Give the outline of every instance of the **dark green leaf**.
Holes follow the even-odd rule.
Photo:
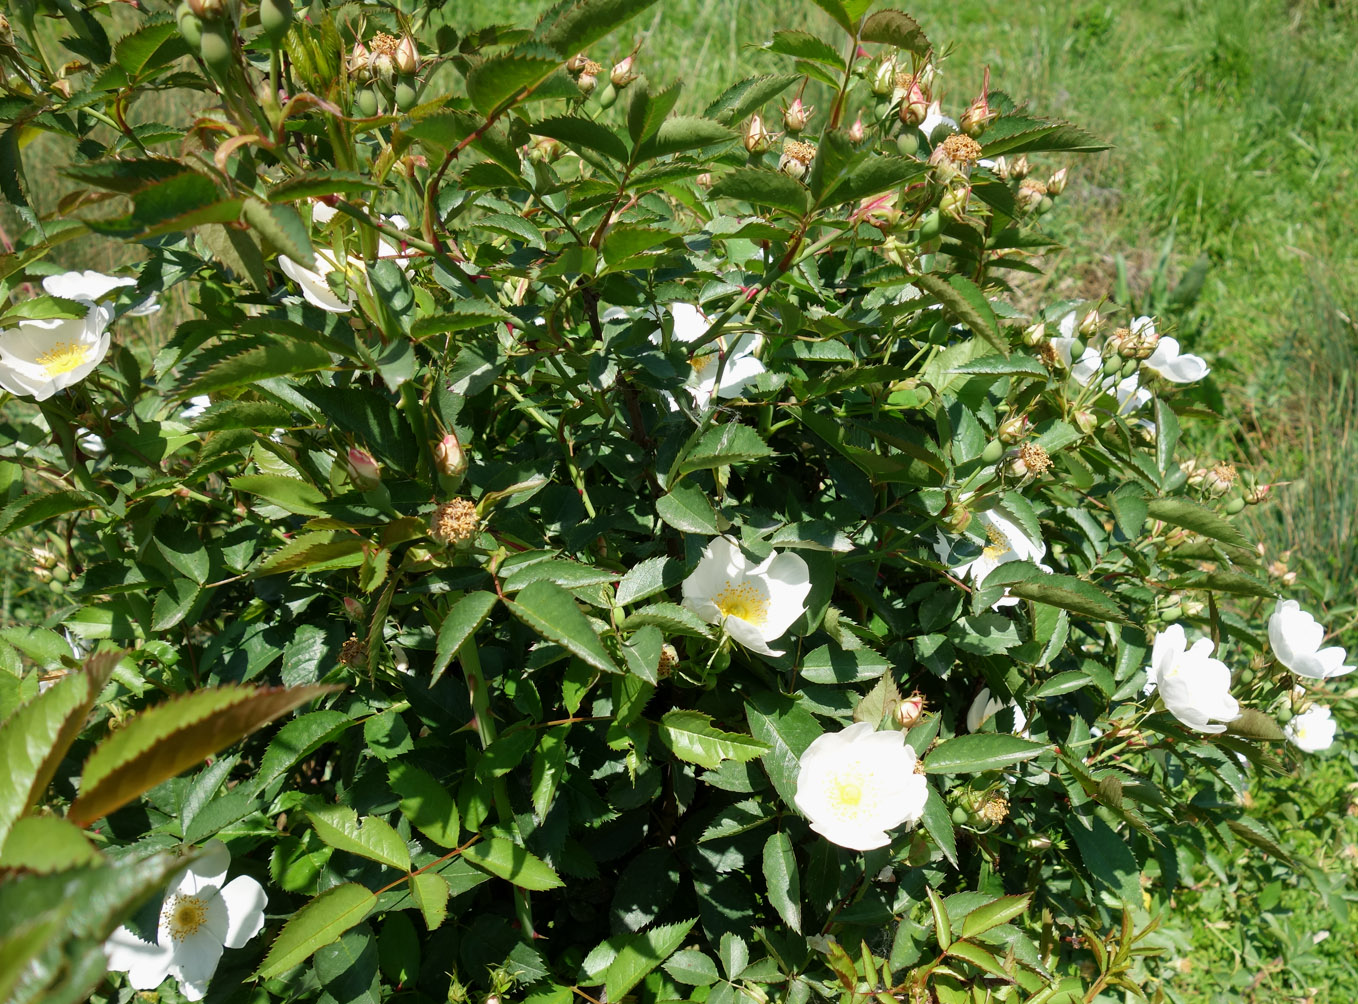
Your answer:
[[[790,177],[780,172],[759,168],[744,167],[719,176],[711,191],[712,198],[735,199],[769,206],[799,217],[808,211],[808,193],[805,187]]]
[[[976,773],[1003,768],[1011,764],[1032,758],[1050,749],[1047,745],[1011,735],[992,733],[976,733],[952,738],[941,743],[930,752],[923,762],[926,773],[961,774]]]
[[[912,277],[912,281],[939,302],[962,323],[992,345],[1003,355],[1009,355],[1009,347],[1000,330],[994,312],[982,291],[970,280],[959,274],[952,275],[946,281],[939,275],[928,273]]]
[[[596,669],[610,673],[620,673],[620,668],[611,658],[570,593],[551,582],[538,581],[523,589],[513,601],[505,598],[504,602],[513,614],[544,638],[563,647]]]

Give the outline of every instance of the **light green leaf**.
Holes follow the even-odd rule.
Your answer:
[[[617,673],[622,671],[612,659],[569,592],[551,582],[537,581],[521,591],[514,600],[503,600],[511,613],[547,640],[559,645],[595,668],[607,673]]]
[[[679,473],[683,474],[698,470],[745,463],[775,455],[773,451],[756,431],[742,424],[733,422],[710,428],[678,467]]]
[[[468,96],[476,107],[487,116],[521,92],[535,87],[550,76],[562,64],[559,57],[547,54],[537,46],[488,57],[475,66],[467,76],[466,83]]]
[[[726,90],[705,109],[704,117],[718,121],[728,125],[759,109],[800,78],[798,74],[771,74],[746,78]]]
[[[45,873],[101,863],[103,859],[83,831],[67,820],[59,817],[34,815],[18,818],[3,841],[3,848],[0,852],[0,869],[23,869],[28,871]]]
[[[617,133],[600,122],[577,116],[558,116],[528,125],[528,131],[532,134],[553,138],[573,149],[579,147],[593,151],[620,163],[626,163],[629,155],[626,143]]]
[[[543,41],[565,56],[569,56],[585,49],[654,4],[657,0],[577,0],[573,3],[558,5],[559,15],[542,29],[539,35]]]
[[[288,204],[272,204],[253,199],[246,199],[242,211],[245,221],[272,244],[279,252],[308,269],[315,268],[315,255],[307,225],[295,208]]]
[[[714,636],[711,628],[691,611],[676,604],[664,602],[650,604],[628,615],[621,626],[625,630],[632,630],[645,625],[653,625],[673,634],[681,634],[709,639]]]
[[[71,512],[104,507],[104,503],[92,494],[75,490],[60,490],[39,494],[27,494],[0,510],[0,536]]]
[[[270,979],[286,972],[309,958],[319,949],[335,941],[344,933],[363,921],[376,905],[377,895],[357,883],[345,883],[328,889],[308,902],[292,916],[273,943],[268,955],[254,975],[259,979]]]
[[[884,657],[869,649],[846,651],[825,644],[806,655],[801,668],[801,676],[809,682],[826,684],[862,682],[879,678],[889,669],[890,664]]]
[[[403,871],[410,871],[410,857],[406,844],[386,821],[377,816],[369,816],[360,821],[355,810],[347,806],[335,804],[326,805],[313,804],[304,809],[318,836],[329,846],[370,859]]]
[[[522,888],[534,891],[541,891],[561,887],[563,883],[554,870],[540,859],[508,839],[493,837],[468,846],[463,852],[463,859]]]
[[[1148,500],[1147,510],[1150,517],[1185,528],[1234,546],[1249,547],[1250,541],[1234,524],[1221,514],[1187,498],[1175,496]]]
[[[964,919],[961,935],[964,938],[971,938],[1022,915],[1026,910],[1033,893],[1020,895],[1003,896],[969,912]]]
[[[711,769],[715,768],[724,760],[748,761],[769,751],[768,745],[747,735],[721,731],[711,724],[711,716],[697,711],[677,709],[666,713],[661,720],[657,738],[679,759]]]
[[[716,515],[704,493],[694,486],[682,485],[676,487],[667,494],[656,500],[656,510],[661,520],[681,532],[715,536],[719,533],[716,521]]]
[[[760,760],[784,803],[794,805],[800,756],[823,731],[814,717],[801,704],[781,695],[765,693],[755,696],[746,706],[747,719],[754,737],[768,745],[769,749]]]
[[[918,24],[912,17],[898,10],[879,10],[870,15],[863,24],[860,36],[861,41],[883,43],[920,55],[926,55],[931,47],[928,39]]]
[[[397,761],[389,767],[389,778],[392,789],[401,797],[400,810],[403,816],[433,842],[445,848],[457,847],[460,828],[459,814],[456,805],[448,791],[429,773],[410,764]]]
[[[410,884],[412,896],[420,910],[429,931],[437,929],[443,922],[446,917],[448,901],[452,892],[448,882],[442,875],[435,872],[424,872],[410,876]]]
[[[435,657],[431,677],[431,685],[439,680],[458,651],[484,622],[498,601],[495,594],[476,590],[461,597],[443,619],[438,632]]]
[[[194,373],[180,393],[184,396],[204,395],[231,388],[253,385],[265,379],[314,371],[329,368],[332,362],[329,352],[315,344],[299,341],[278,341],[254,338],[241,340],[249,343],[229,356],[215,360]]]
[[[677,982],[691,986],[709,986],[720,978],[715,962],[702,952],[695,949],[685,949],[675,953],[663,964],[663,968]]]
[[[742,167],[717,177],[711,191],[712,199],[734,199],[769,206],[799,217],[809,210],[809,193],[803,185],[783,173],[762,168]]]
[[[946,280],[940,275],[928,273],[913,276],[911,281],[937,300],[962,323],[993,346],[1002,355],[1009,355],[1009,346],[1002,334],[993,310],[983,292],[970,280],[959,274],[952,275]]]
[[[659,927],[631,935],[626,938],[604,975],[605,993],[609,1001],[619,1001],[651,971],[671,956],[683,943],[697,919]]]
[[[683,568],[681,563],[671,558],[661,556],[645,560],[632,567],[622,578],[617,585],[615,600],[619,606],[635,603],[679,584],[683,578]]]

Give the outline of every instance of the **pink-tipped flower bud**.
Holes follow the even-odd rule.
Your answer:
[[[369,73],[370,53],[361,41],[356,41],[350,51],[347,63],[349,75],[366,79]]]
[[[346,616],[355,622],[362,623],[366,621],[367,615],[365,605],[358,599],[347,596],[343,598],[343,605]]]
[[[187,0],[190,10],[198,17],[205,21],[215,21],[223,17],[227,11],[227,5],[225,0]]]
[[[1048,193],[1053,196],[1058,196],[1062,194],[1066,187],[1068,175],[1068,169],[1063,167],[1054,173],[1048,180],[1046,184]]]
[[[441,474],[451,477],[459,476],[467,470],[468,462],[464,451],[456,435],[450,432],[444,435],[434,448],[434,456],[437,468]]]
[[[920,85],[918,78],[914,77],[910,79],[904,90],[899,109],[899,118],[906,127],[918,127],[928,116],[930,109],[930,105],[926,94]]]
[[[757,114],[753,114],[749,120],[744,131],[743,143],[748,152],[752,154],[757,154],[765,152],[772,148],[777,137],[765,127],[762,118]]]
[[[917,690],[910,697],[903,699],[896,709],[896,719],[899,725],[904,729],[912,728],[922,720],[926,704],[924,697]]]
[[[783,109],[783,123],[787,132],[793,135],[800,133],[805,128],[814,109],[804,105],[800,97],[796,97],[791,104]]]
[[[964,111],[959,121],[960,130],[975,139],[983,134],[990,121],[998,116],[998,112],[992,109],[988,103],[989,81],[989,67],[985,68],[981,92]]]
[[[1046,330],[1044,322],[1038,322],[1024,329],[1021,337],[1024,345],[1030,347],[1037,347],[1047,342]]]
[[[616,89],[620,90],[624,88],[636,79],[638,75],[633,71],[634,57],[629,55],[613,66],[610,72],[610,81]]]
[[[1031,172],[1031,166],[1026,154],[1022,154],[1010,164],[1010,177],[1019,180],[1023,179]]]
[[[1078,329],[1079,333],[1086,338],[1090,337],[1097,333],[1101,324],[1101,317],[1097,309],[1092,309],[1083,316],[1080,322]]]
[[[381,469],[376,460],[366,451],[356,448],[350,448],[346,456],[345,469],[348,476],[355,487],[362,491],[369,491],[379,486],[381,482]]]
[[[1256,484],[1245,494],[1244,499],[1247,505],[1257,505],[1266,500],[1271,491],[1272,484]]]
[[[862,143],[866,136],[865,129],[860,112],[849,130],[849,137],[851,141],[856,144]]]
[[[403,74],[410,75],[417,73],[420,67],[420,58],[413,39],[408,35],[403,38],[398,47],[394,58],[397,69]]]
[[[1073,419],[1076,426],[1083,434],[1088,435],[1092,434],[1097,427],[1097,419],[1093,412],[1086,409],[1082,409],[1075,412]]]

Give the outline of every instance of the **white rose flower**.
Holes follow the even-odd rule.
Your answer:
[[[90,305],[84,318],[58,318],[19,321],[14,327],[0,330],[0,386],[11,393],[41,401],[85,378],[102,361],[110,345],[108,326],[113,316],[109,307],[82,300]]]
[[[1064,366],[1070,370],[1072,375],[1081,385],[1088,386],[1098,375],[1102,367],[1102,357],[1100,352],[1093,347],[1087,345],[1079,360],[1072,360],[1072,347],[1075,340],[1078,320],[1075,312],[1070,312],[1059,321],[1060,336],[1051,338],[1050,343],[1056,351]]]
[[[806,609],[805,602],[810,589],[809,569],[802,557],[789,552],[775,552],[753,567],[737,545],[726,537],[716,537],[707,545],[695,570],[683,583],[683,605],[708,622],[722,626],[733,639],[752,651],[771,656],[784,654],[770,648],[768,643],[777,640]]]
[[[1161,336],[1152,355],[1143,362],[1144,366],[1169,381],[1182,384],[1195,382],[1204,378],[1210,371],[1205,361],[1199,356],[1180,352],[1179,342],[1173,337]],[[1133,331],[1139,333],[1149,327],[1149,333],[1154,333],[1154,324],[1149,318],[1141,317],[1133,322]]]
[[[701,349],[690,359],[692,370],[686,381],[686,387],[698,408],[706,408],[714,394],[721,399],[738,397],[747,385],[766,370],[755,354],[762,345],[762,337],[755,333],[743,333],[732,339],[724,335]],[[689,343],[704,335],[712,322],[695,304],[675,303],[669,307],[673,320],[673,336],[678,342]],[[721,352],[726,352],[726,359],[718,386],[717,374]],[[651,340],[658,344],[662,333],[658,330],[651,335]]]
[[[1303,611],[1296,600],[1279,600],[1269,620],[1268,631],[1271,646],[1278,661],[1299,676],[1321,680],[1342,676],[1354,671],[1355,665],[1344,665],[1347,651],[1338,645],[1321,649],[1324,637],[1324,629],[1310,614]]]
[[[872,850],[890,843],[887,831],[905,824],[916,824],[922,817],[929,793],[926,779],[916,772],[916,752],[905,743],[904,733],[894,730],[876,732],[870,723],[860,722],[836,733],[826,733],[815,739],[801,756],[794,803],[810,822],[812,829],[837,845],[860,851]]]
[[[204,846],[202,856],[183,872],[162,904],[155,945],[143,941],[125,927],[118,928],[104,946],[111,970],[128,972],[129,983],[136,990],[156,989],[169,975],[174,977],[188,1001],[202,1000],[225,948],[241,948],[262,929],[267,898],[259,882],[243,875],[222,886],[231,858],[223,842],[215,840]]]
[[[978,557],[950,569],[957,578],[968,578],[978,587],[993,570],[1003,564],[1015,561],[1032,561],[1045,571],[1052,570],[1040,560],[1045,556],[1045,543],[1039,539],[1035,541],[1028,537],[1022,528],[999,506],[976,513],[976,519],[987,536],[988,542]],[[934,547],[941,560],[947,562],[952,552],[947,539],[940,533],[936,538]],[[1006,594],[992,604],[992,609],[1018,604],[1018,599]]]
[[[968,711],[966,723],[968,732],[977,732],[994,716],[1007,707],[1013,710],[1013,734],[1025,735],[1027,731],[1027,719],[1023,711],[1013,702],[1004,702],[992,696],[992,691],[986,686],[977,694]]]
[[[1285,734],[1292,743],[1304,752],[1311,753],[1320,752],[1330,748],[1334,741],[1336,733],[1336,724],[1331,716],[1331,709],[1323,705],[1313,705],[1289,721],[1285,727]]]
[[[347,301],[341,301],[330,287],[326,277],[333,272],[348,271],[351,284],[355,275],[359,275],[367,283],[367,269],[363,259],[348,254],[345,266],[341,266],[333,250],[318,248],[316,252],[316,269],[310,269],[283,255],[278,256],[278,267],[301,287],[304,299],[321,309],[329,312],[342,313],[351,311],[357,298],[350,288]],[[409,274],[409,255],[379,236],[377,255],[378,259],[393,259]],[[319,201],[313,208],[313,220],[319,227],[329,223],[338,215],[338,210]],[[402,216],[384,217],[385,221],[404,228],[408,221]]]
[[[94,303],[101,300],[109,293],[119,288],[136,286],[137,281],[131,278],[110,276],[96,271],[71,271],[45,277],[41,282],[45,292],[52,296]],[[153,293],[126,311],[127,316],[146,316],[161,310]]]
[[[1151,664],[1148,673],[1166,707],[1181,723],[1197,731],[1216,734],[1225,731],[1225,724],[1241,717],[1240,704],[1229,694],[1230,672],[1223,662],[1210,657],[1214,647],[1211,639],[1201,639],[1188,649],[1182,625],[1174,624],[1159,633],[1153,643]]]

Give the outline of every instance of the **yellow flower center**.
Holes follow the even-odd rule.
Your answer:
[[[1009,542],[1002,532],[995,525],[988,525],[986,531],[990,544],[983,549],[983,555],[990,559],[997,559],[1008,553],[1011,549]]]
[[[701,378],[708,369],[716,363],[717,359],[718,353],[714,351],[710,351],[693,356],[689,361],[695,375]]]
[[[865,791],[862,776],[855,774],[838,774],[829,781],[828,801],[836,815],[842,819],[857,819],[869,808],[864,802]]]
[[[58,342],[48,351],[36,356],[36,362],[43,367],[46,375],[50,379],[72,371],[87,362],[92,346],[71,342]]]
[[[743,582],[737,585],[728,580],[723,589],[713,600],[724,616],[734,617],[756,626],[761,626],[766,622],[768,614],[768,595],[753,582]]]
[[[200,897],[175,894],[167,903],[164,909],[164,913],[169,932],[173,940],[178,942],[196,934],[206,922],[208,913],[206,901]]]

